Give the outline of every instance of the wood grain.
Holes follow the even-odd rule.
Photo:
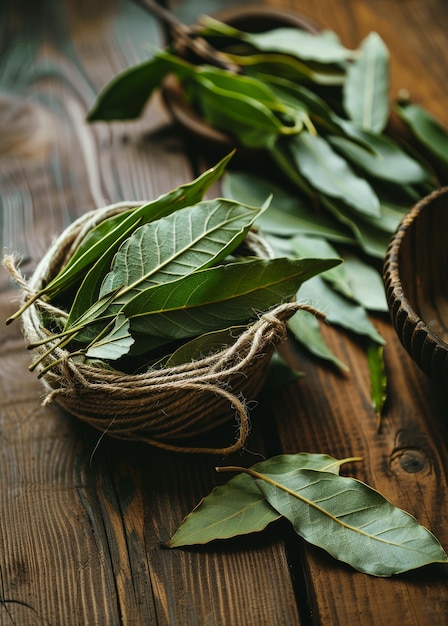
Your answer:
[[[169,550],[163,546],[189,511],[215,486],[228,478],[214,472],[214,464],[252,464],[264,457],[283,452],[326,452],[338,457],[361,456],[364,461],[345,467],[344,472],[368,482],[434,532],[447,548],[447,440],[446,397],[426,379],[404,351],[387,319],[374,320],[387,340],[386,361],[389,378],[389,401],[379,430],[371,403],[364,347],[347,334],[324,329],[331,347],[352,370],[346,377],[324,366],[290,344],[287,355],[307,377],[267,397],[252,411],[253,431],[245,453],[232,459],[180,456],[103,438],[55,406],[41,407],[41,385],[27,369],[29,361],[17,323],[0,331],[0,625],[16,624],[183,625],[244,626],[378,624],[445,625],[448,612],[448,575],[446,567],[433,567],[391,579],[373,579],[338,563],[319,550],[304,546],[284,523],[264,534],[187,550]],[[185,144],[157,99],[138,122],[87,125],[84,117],[97,92],[119,71],[145,57],[144,41],[163,44],[161,27],[138,5],[130,1],[68,0],[38,8],[9,0],[0,7],[2,84],[11,95],[0,95],[0,238],[2,247],[24,256],[23,272],[30,272],[56,234],[81,213],[104,204],[125,199],[150,199],[190,179],[204,163],[193,142]],[[444,84],[448,57],[448,9],[442,0],[322,0],[313,4],[299,0],[268,0],[271,5],[295,9],[338,33],[345,44],[355,46],[370,30],[377,30],[391,49],[393,94],[403,87],[448,125]],[[17,292],[4,271],[0,273],[0,318],[5,318],[15,310]]]

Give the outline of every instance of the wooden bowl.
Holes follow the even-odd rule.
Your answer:
[[[404,347],[419,366],[432,380],[448,390],[448,249],[446,238],[448,231],[448,186],[435,191],[416,204],[404,218],[389,245],[385,260],[383,275],[388,303],[393,324]]]
[[[222,154],[229,152],[236,144],[235,139],[227,134],[216,129],[207,123],[185,98],[183,89],[177,78],[169,75],[163,84],[162,93],[165,104],[176,122],[188,135],[193,136],[196,140]],[[245,6],[232,7],[213,14],[213,17],[245,32],[264,32],[275,28],[286,27],[295,28],[317,34],[318,30],[314,24],[305,17],[290,10],[254,4]],[[244,152],[255,156],[255,151],[244,147]]]

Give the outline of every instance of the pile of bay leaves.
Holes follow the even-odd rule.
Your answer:
[[[231,154],[195,180],[179,187],[148,203],[117,212],[106,207],[104,219],[99,220],[96,210],[93,215],[96,225],[83,234],[73,253],[57,274],[14,315],[8,321],[17,317],[36,300],[47,304],[42,309],[43,338],[28,347],[35,348],[50,345],[30,366],[34,370],[58,349],[64,348],[68,353],[59,359],[53,359],[38,371],[41,377],[62,359],[69,358],[101,367],[111,367],[129,373],[144,371],[149,367],[162,367],[191,361],[233,342],[249,323],[274,306],[294,297],[301,284],[309,278],[340,263],[340,259],[298,258],[262,258],[254,253],[242,253],[240,249],[256,219],[266,210],[268,204],[258,208],[222,198],[203,200],[203,194],[221,175],[231,156]]]
[[[424,109],[404,101],[395,108],[414,138],[411,146],[389,132],[389,52],[378,34],[372,32],[355,51],[345,48],[333,31],[313,34],[286,27],[254,35],[205,16],[191,37],[200,36],[216,54],[215,60],[185,53],[185,31],[181,53],[175,44],[117,76],[101,93],[89,115],[89,121],[138,118],[155,89],[162,87],[167,75],[174,74],[181,85],[187,102],[213,127],[230,135],[236,145],[259,153],[257,174],[252,167],[244,171],[228,171],[223,178],[224,196],[260,207],[272,194],[272,203],[253,219],[280,257],[306,259],[310,254],[329,261],[341,256],[346,263],[325,270],[323,265],[301,286],[300,297],[314,302],[328,314],[328,320],[369,340],[374,387],[373,402],[379,412],[383,403],[385,378],[382,366],[382,339],[367,314],[387,310],[379,268],[390,238],[404,214],[448,173],[448,135]],[[357,459],[337,460],[326,455],[304,453],[274,457],[250,468],[228,467],[217,470],[238,472],[227,484],[217,487],[188,515],[167,545],[174,548],[257,532],[284,516],[299,535],[362,572],[385,577],[435,562],[446,563],[448,558],[436,538],[408,514],[395,507],[376,491],[354,479],[339,476],[340,465]],[[344,369],[344,364],[326,347],[315,318],[297,313],[288,324],[294,335],[312,352]],[[275,163],[279,180],[268,179]],[[108,280],[109,288],[120,288]],[[192,41],[190,52],[198,49]]]
[[[134,118],[141,114],[148,99],[170,73],[180,82],[186,100],[213,127],[228,134],[237,145],[259,153],[259,173],[252,167],[242,171],[229,171],[223,181],[224,196],[259,205],[272,193],[271,206],[256,220],[278,255],[306,257],[311,251],[323,258],[342,257],[345,263],[306,282],[300,297],[325,311],[329,322],[358,335],[367,347],[372,376],[372,402],[380,414],[384,400],[386,382],[382,359],[383,340],[371,320],[371,313],[384,313],[387,309],[380,269],[387,245],[400,220],[415,202],[439,185],[448,172],[448,134],[425,110],[405,100],[396,105],[394,114],[413,142],[405,141],[390,130],[391,106],[389,99],[389,51],[379,35],[371,32],[355,50],[346,48],[332,30],[313,34],[293,28],[278,28],[260,33],[247,33],[207,16],[201,18],[195,33],[216,51],[216,65],[194,54],[179,54],[176,43],[116,77],[100,94],[89,115],[90,121]],[[328,349],[314,316],[300,312],[288,323],[292,333],[309,351],[343,369],[347,367]],[[277,179],[268,178],[276,165]]]

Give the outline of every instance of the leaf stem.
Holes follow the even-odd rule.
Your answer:
[[[77,331],[71,334],[67,337],[65,336],[60,338],[60,341],[55,345],[50,348],[46,351],[37,359],[29,366],[29,371],[34,371],[37,366],[48,356],[57,348],[62,348],[70,342],[73,336],[77,334]],[[52,364],[50,367],[54,366]],[[58,336],[55,337],[58,338]]]
[[[27,300],[14,314],[7,318],[6,325],[8,325],[21,316],[26,309],[30,306],[44,294],[46,293],[46,288],[36,293]]]

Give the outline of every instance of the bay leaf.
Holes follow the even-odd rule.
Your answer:
[[[241,144],[254,148],[265,147],[272,144],[278,136],[292,134],[302,130],[302,120],[292,111],[287,109],[280,103],[258,99],[258,90],[254,90],[254,97],[239,92],[236,84],[234,90],[223,89],[210,79],[210,71],[208,77],[199,72],[194,89],[190,85],[190,94],[206,119],[212,126],[235,136]],[[234,82],[244,83],[247,90],[248,77],[235,77]],[[286,115],[288,123],[283,123]]]
[[[389,51],[381,38],[376,32],[371,32],[360,45],[361,55],[348,66],[346,78],[343,89],[343,104],[348,117],[356,123],[359,128],[379,134],[384,130],[389,116]]]
[[[83,280],[74,297],[71,305],[66,327],[74,325],[79,317],[92,306],[99,296],[101,283],[110,266],[113,258],[119,247],[129,234],[140,225],[148,223],[168,216],[182,208],[193,205],[201,201],[206,192],[222,175],[233,155],[233,151],[220,160],[216,165],[208,169],[195,179],[176,188],[162,195],[150,202],[136,207],[124,215],[120,214],[101,222],[87,233],[72,256],[70,265],[68,264],[50,285],[54,285],[59,290],[75,282],[82,276]],[[62,286],[58,285],[58,281],[62,282]]]
[[[313,254],[320,258],[334,258],[338,257],[338,252],[327,240],[317,237],[310,237],[301,235],[297,235],[292,238],[290,243],[293,255],[301,258],[308,257]],[[353,291],[346,272],[345,261],[343,263],[322,273],[322,279],[328,282],[337,290],[348,298],[353,298]]]
[[[367,151],[357,143],[343,137],[331,136],[328,139],[333,146],[358,169],[364,170],[367,175],[386,180],[396,184],[418,184],[429,180],[429,173],[422,165],[403,150],[391,139],[383,135],[377,135],[363,131],[360,135],[371,147],[373,151]]]
[[[174,367],[189,362],[203,358],[208,355],[233,345],[238,337],[248,326],[234,326],[227,328],[202,334],[183,344],[164,360],[163,367]]]
[[[256,53],[258,54],[236,55],[229,55],[230,60],[243,68],[245,73],[267,83],[271,82],[272,77],[280,76],[293,82],[326,86],[339,86],[343,85],[345,77],[345,71],[336,65],[324,65],[308,64],[296,58],[280,53]]]
[[[391,233],[385,229],[382,223],[382,217],[375,217],[364,214],[361,220],[356,212],[351,213],[349,207],[337,199],[322,195],[320,199],[325,208],[344,225],[351,230],[360,248],[367,254],[372,257],[379,259],[383,259],[388,245],[391,238]]]
[[[338,155],[322,137],[314,136],[308,132],[303,132],[290,139],[291,156],[298,170],[314,188],[328,196],[342,199],[359,213],[377,217],[380,217],[380,203],[374,191],[367,181],[357,176],[343,158]]]
[[[388,307],[385,295],[384,286],[381,275],[372,265],[367,263],[359,257],[347,252],[344,256],[344,266],[347,278],[351,287],[352,293],[352,297],[362,306],[369,311],[388,312]]]
[[[301,259],[281,259],[267,260],[258,259],[240,263],[231,263],[198,271],[173,282],[149,288],[135,296],[123,306],[122,312],[131,319],[131,329],[153,336],[180,339],[193,336],[235,324],[246,323],[259,313],[293,296],[301,284],[312,276],[339,263],[339,260]]]
[[[268,233],[285,237],[300,233],[324,237],[329,241],[352,244],[354,243],[354,239],[336,220],[332,220],[330,216],[322,214],[317,215],[309,200],[288,192],[273,181],[249,172],[231,170],[225,173],[221,183],[224,196],[252,205],[259,206],[272,194],[272,201],[265,211],[257,218],[256,223],[264,233]]]
[[[253,223],[263,209],[251,207],[225,199],[216,199],[204,201],[192,206],[185,207],[159,220],[154,221],[137,228],[126,240],[115,255],[110,271],[104,278],[100,291],[100,297],[120,287],[110,310],[115,311],[138,293],[149,287],[174,281],[193,272],[224,260],[244,239]]]
[[[204,544],[217,539],[225,539],[254,532],[260,532],[269,524],[280,518],[280,514],[269,505],[252,479],[247,474],[239,474],[228,481],[226,485],[216,487],[208,496],[204,498],[184,520],[166,546],[173,548],[189,545]],[[298,453],[300,454],[280,455],[257,464],[252,468],[261,471],[270,471],[275,475],[284,473],[294,468],[312,468],[338,473],[341,462],[327,455],[319,454]]]
[[[262,392],[264,396],[272,397],[272,392],[286,385],[288,385],[296,381],[304,376],[303,372],[291,367],[289,363],[275,350],[270,362],[267,378],[263,386]]]
[[[396,104],[395,109],[401,118],[409,127],[415,137],[424,148],[430,152],[444,167],[448,167],[448,153],[447,149],[448,143],[448,131],[431,113],[420,106],[410,102],[401,102]]]
[[[320,276],[314,276],[303,284],[300,291],[300,300],[310,303],[315,306],[325,314],[328,322],[334,324],[354,333],[368,337],[382,346],[385,342],[383,338],[370,320],[364,308],[360,305],[346,298],[329,287]]]
[[[325,341],[321,331],[319,322],[314,315],[306,311],[299,310],[291,317],[287,324],[290,331],[294,337],[309,353],[334,365],[343,372],[349,372],[348,366],[339,359],[330,349]]]
[[[191,76],[194,72],[194,66],[180,58],[167,52],[159,52],[148,60],[133,66],[121,72],[105,86],[96,99],[94,104],[87,116],[88,121],[110,121],[134,119],[140,116],[146,104],[155,90],[159,88],[166,75],[171,71],[175,72],[179,77]]]
[[[357,52],[344,47],[335,33],[330,33],[323,31],[317,34],[310,33],[304,30],[295,29],[287,28],[277,28],[258,33],[245,33],[241,38],[259,50],[269,52],[279,52],[297,57],[303,60],[324,63],[335,64],[356,58]]]
[[[274,509],[291,522],[296,532],[308,542],[322,548],[337,559],[347,563],[359,571],[376,576],[389,576],[401,573],[433,563],[448,563],[448,557],[440,544],[431,532],[419,524],[414,517],[394,506],[378,492],[360,481],[330,473],[308,469],[302,469],[279,475],[250,471],[262,493]]]
[[[93,359],[97,359],[105,361],[112,360],[117,360],[127,353],[135,340],[130,333],[130,324],[128,319],[124,315],[120,314],[114,320],[113,326],[109,332],[95,340],[88,348],[86,352],[87,357]]]

